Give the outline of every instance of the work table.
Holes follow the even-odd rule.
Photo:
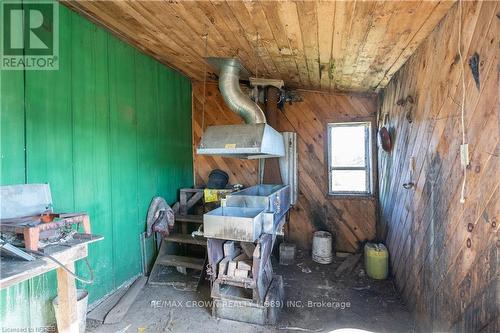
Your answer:
[[[55,269],[57,270],[57,288],[59,299],[59,315],[58,332],[74,332],[78,331],[77,302],[75,278],[50,259],[46,257],[38,257],[33,261],[26,261],[12,257],[2,257],[0,264],[0,289],[4,289]],[[102,240],[103,236],[88,234],[75,234],[73,239],[61,244],[49,245],[45,247],[43,252],[53,257],[67,267],[70,271],[75,272],[75,262],[88,256],[88,244]]]

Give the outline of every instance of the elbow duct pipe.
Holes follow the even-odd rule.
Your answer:
[[[220,69],[219,78],[219,88],[223,98],[229,108],[234,112],[238,114],[242,117],[246,124],[251,124],[266,123],[266,118],[261,108],[241,91],[239,84],[240,66],[238,60],[234,59],[226,59]]]

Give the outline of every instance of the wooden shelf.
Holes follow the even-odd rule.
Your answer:
[[[202,224],[203,222],[203,216],[201,215],[176,215],[175,217],[175,221],[178,222],[182,222],[193,223]]]
[[[159,264],[171,266],[178,266],[183,267],[200,270],[203,270],[204,264],[204,259],[200,258],[196,258],[183,256],[173,255],[165,255],[160,258],[157,261]]]
[[[207,245],[207,242],[205,238],[199,237],[192,237],[191,235],[187,234],[171,234],[167,237],[163,239],[166,241],[179,243],[186,244],[191,244],[205,246]]]

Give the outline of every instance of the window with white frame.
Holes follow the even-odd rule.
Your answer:
[[[343,123],[328,123],[328,150],[329,172],[329,194],[334,195],[371,195],[371,122],[345,122]]]

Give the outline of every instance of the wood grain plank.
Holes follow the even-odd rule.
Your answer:
[[[302,35],[299,24],[299,20],[296,5],[294,2],[278,2],[273,5],[278,7],[278,12],[279,18],[283,25],[290,45],[290,53],[294,56],[297,66],[298,73],[301,83],[301,87],[311,87],[310,77],[304,52],[304,47],[302,39]]]
[[[361,86],[361,79],[366,77],[360,73],[366,73],[370,65],[378,54],[374,50],[381,49],[383,44],[390,21],[393,17],[397,7],[400,6],[401,2],[390,1],[386,2],[377,2],[374,7],[372,17],[364,43],[360,46],[353,73],[350,77],[349,86]]]
[[[232,13],[231,9],[225,1],[212,1],[213,6],[215,7],[217,12],[221,15],[223,20],[228,27],[239,41],[241,46],[248,52],[251,57],[255,58],[253,62],[250,66],[256,66],[247,69],[255,75],[260,71],[263,76],[270,77],[271,70],[272,66],[268,63],[263,61],[257,54],[255,51],[254,42],[253,40],[248,38],[248,34],[246,34],[246,30]]]
[[[379,6],[380,2],[371,1],[369,2],[356,2],[355,4],[349,37],[343,60],[343,66],[341,75],[336,83],[337,88],[341,90],[349,90],[349,83],[355,71],[358,60],[358,54],[363,45],[366,44],[366,39],[371,25],[374,18],[374,11],[376,6]]]
[[[415,51],[425,37],[429,35],[435,27],[443,18],[454,4],[454,1],[440,1],[431,12],[422,25],[411,38],[400,54],[384,75],[383,79],[378,83],[377,88],[386,86],[390,79],[394,74],[406,61]]]
[[[338,89],[339,84],[343,70],[346,52],[348,45],[351,27],[352,27],[353,13],[356,5],[356,1],[347,1],[345,2],[336,2],[335,16],[334,25],[332,47],[333,75],[333,81],[330,85],[330,90]]]
[[[334,29],[335,9],[335,2],[323,1],[319,1],[317,4],[318,34],[319,59],[320,67],[320,85],[322,90],[330,90],[333,77],[332,58],[332,50]]]
[[[271,29],[267,18],[260,3],[256,2],[245,1],[244,6],[251,17],[251,21],[245,23],[248,25],[252,24],[258,33],[258,43],[266,48],[273,60],[279,72],[279,76],[272,78],[278,79],[282,79],[293,84],[291,76],[296,72],[296,66],[294,71],[293,68],[294,66],[289,58],[282,57],[279,46]],[[296,76],[294,74],[294,80],[296,80]]]
[[[255,53],[246,39],[239,32],[239,23],[230,19],[226,16],[223,16],[221,11],[211,3],[207,1],[203,1],[195,3],[205,14],[212,24],[212,29],[216,29],[221,36],[223,36],[227,44],[231,45],[235,48],[234,55],[241,60],[245,68],[252,72],[259,66],[263,66],[255,61]],[[226,3],[220,2],[221,6]]]
[[[274,39],[282,58],[286,65],[289,77],[289,86],[296,88],[302,86],[302,84],[296,61],[287,36],[285,28],[281,22],[279,17],[278,8],[275,3],[267,1],[260,1],[259,3],[266,18],[271,31],[272,31]]]
[[[304,48],[303,52],[305,56],[310,80],[311,88],[317,89],[321,88],[320,77],[319,48],[318,47],[318,24],[316,6],[316,2],[304,1],[296,2],[298,15]]]
[[[230,7],[233,14],[240,24],[244,29],[248,41],[252,41],[254,52],[261,58],[263,62],[267,64],[268,74],[273,78],[277,78],[281,76],[281,67],[277,67],[280,65],[278,61],[264,43],[262,43],[259,30],[251,23],[253,19],[245,6],[242,2],[234,1],[226,1],[227,5]]]

